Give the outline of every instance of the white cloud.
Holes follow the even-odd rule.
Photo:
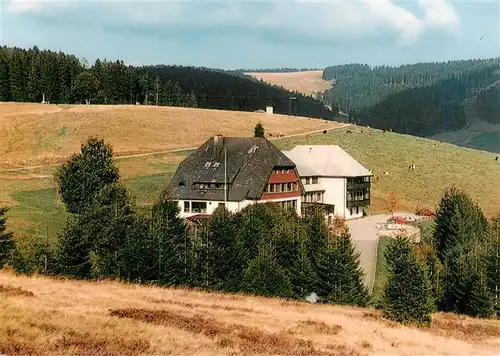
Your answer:
[[[321,39],[359,39],[379,33],[383,35],[391,34],[397,36],[402,43],[410,43],[416,40],[427,31],[449,31],[458,28],[460,21],[459,15],[448,0],[418,0],[418,6],[423,12],[423,16],[419,16],[390,0],[333,1],[291,0],[267,2],[233,1],[221,2],[197,1],[169,1],[121,2],[117,1],[85,2],[77,2],[73,0],[44,2],[44,0],[11,0],[8,5],[8,10],[19,12],[42,11],[55,13],[74,9],[74,16],[93,16],[89,21],[105,26],[110,24],[171,27],[182,25],[194,27],[227,26],[236,26],[243,29],[280,30]],[[77,9],[84,6],[86,10],[95,9],[84,13]]]

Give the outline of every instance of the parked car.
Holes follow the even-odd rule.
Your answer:
[[[408,217],[395,216],[397,217],[392,217],[387,220],[388,223],[402,224],[406,224],[410,221],[406,218]]]
[[[429,217],[433,217],[436,215],[435,212],[430,209],[419,206],[417,208],[415,212],[416,215]]]

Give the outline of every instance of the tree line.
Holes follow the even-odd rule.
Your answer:
[[[483,91],[478,94],[475,102],[473,106],[476,112],[478,117],[488,122],[496,124],[500,124],[500,83],[496,83],[496,84]]]
[[[385,66],[371,67],[367,65],[357,64],[329,67],[324,70],[323,79],[333,80],[334,84],[326,95],[325,101],[336,103],[341,111],[350,113],[356,122],[382,129],[391,129],[396,132],[421,136],[430,136],[443,131],[460,129],[466,125],[465,100],[480,94],[500,78],[500,58],[484,60],[466,60],[437,63],[423,63],[393,67]],[[482,111],[485,120],[491,120],[491,116],[495,109],[493,100],[482,100],[482,105],[486,108]]]
[[[168,191],[162,192],[148,214],[138,214],[128,191],[120,182],[120,174],[113,160],[113,149],[101,139],[91,138],[66,163],[58,168],[54,176],[60,197],[69,213],[67,223],[52,245],[37,242],[28,248],[32,250],[28,255],[22,253],[22,244],[6,231],[5,209],[0,209],[0,266],[10,264],[19,272],[35,272],[81,279],[117,278],[125,281],[172,286],[194,287],[227,292],[240,292],[275,297],[302,299],[314,292],[322,302],[361,306],[372,304],[363,280],[363,273],[345,221],[338,219],[328,225],[320,208],[300,218],[294,210],[285,210],[274,204],[258,204],[248,207],[235,215],[220,206],[208,220],[197,223],[187,222],[179,218],[179,205],[169,198]],[[431,323],[431,313],[437,310],[490,318],[500,311],[500,215],[488,222],[480,208],[466,193],[453,187],[445,191],[437,210],[433,237],[417,245],[405,236],[393,238],[384,254],[388,265],[388,279],[380,305],[386,317],[401,322]]]
[[[321,102],[299,93],[292,93],[280,87],[268,85],[243,75],[204,68],[173,66],[145,66],[137,67],[125,65],[123,61],[111,61],[98,59],[91,65],[86,61],[64,53],[40,50],[36,46],[27,50],[18,48],[0,47],[0,101],[35,102],[45,101],[56,104],[135,104],[177,106],[246,111],[255,111],[269,105],[274,106],[276,113],[288,114],[290,110],[290,97],[295,97],[293,103],[296,115],[329,119],[335,114],[325,107]]]

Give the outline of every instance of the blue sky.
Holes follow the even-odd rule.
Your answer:
[[[444,0],[396,1],[383,0],[333,1],[322,0],[234,1],[164,1],[12,0],[0,0],[0,39],[2,45],[24,47],[36,45],[40,48],[67,52],[85,58],[92,63],[96,58],[121,59],[130,64],[168,64],[191,65],[224,68],[321,67],[337,64],[358,63],[395,65],[425,61],[443,61],[456,59],[500,57],[500,0],[482,1],[448,1]]]

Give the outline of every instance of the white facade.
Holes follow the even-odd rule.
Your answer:
[[[269,114],[273,114],[273,106],[266,106],[266,113]]]
[[[348,195],[347,184],[348,186],[348,179],[372,176],[372,173],[364,167],[357,161],[338,146],[334,145],[313,145],[309,146],[297,146],[292,150],[284,153],[296,164],[305,192],[302,200],[306,202],[327,204],[334,207],[334,215],[349,219],[359,218],[363,217],[363,209],[361,206],[348,208],[348,201],[363,200],[367,197],[362,196],[354,197]]]
[[[191,201],[187,200],[179,200],[178,203],[180,209],[179,218],[185,218],[200,214],[206,214],[211,215],[220,205],[224,205],[224,201],[209,201],[195,200]],[[257,203],[281,203],[290,205],[294,204],[297,212],[300,216],[301,212],[301,197],[292,197],[290,198],[260,200],[246,200],[239,202],[231,201],[227,201],[225,205],[227,210],[233,213],[237,213],[239,212],[248,206]]]
[[[347,208],[347,178],[343,177],[332,177],[310,176],[301,176],[301,180],[305,190],[303,201],[310,202],[317,202],[334,206],[334,215],[342,217],[346,219],[350,219],[363,217],[363,212],[361,207]],[[312,201],[308,199],[308,195],[313,197]],[[321,194],[321,199],[318,201],[318,194]]]

